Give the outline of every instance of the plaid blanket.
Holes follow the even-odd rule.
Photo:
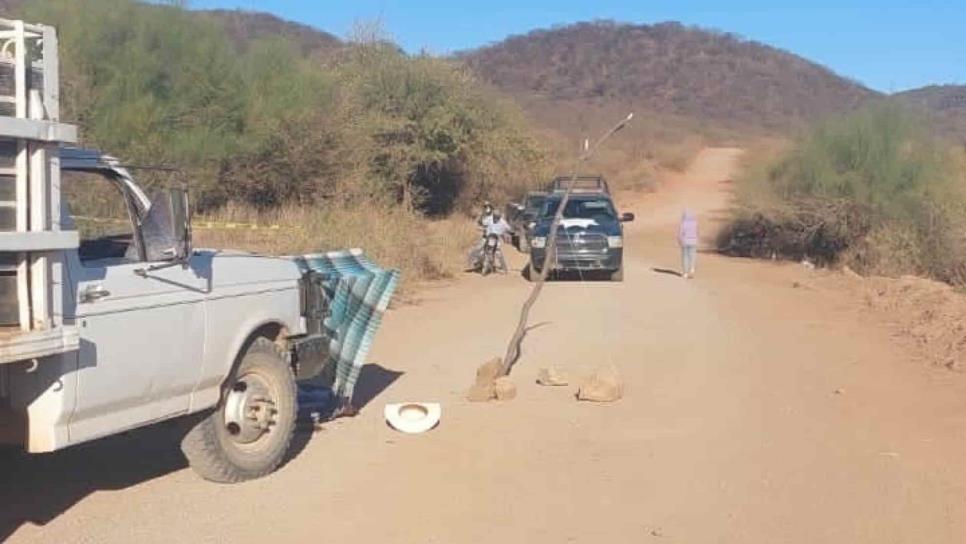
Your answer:
[[[324,329],[330,339],[328,356],[323,373],[331,379],[333,393],[338,397],[351,399],[354,388],[376,332],[398,282],[399,270],[383,269],[366,258],[360,248],[318,254],[305,255],[295,259],[299,266],[317,271],[323,275],[324,288],[329,299],[329,314],[323,322]]]

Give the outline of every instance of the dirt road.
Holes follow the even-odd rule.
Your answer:
[[[625,283],[550,283],[536,308],[522,358],[512,374],[520,393],[512,403],[470,404],[462,399],[477,364],[503,351],[528,285],[519,277],[470,277],[425,291],[421,303],[389,312],[372,355],[361,400],[369,402],[359,417],[325,425],[279,473],[262,480],[225,488],[200,481],[185,467],[162,427],[3,467],[0,512],[27,518],[0,527],[12,542],[545,542],[761,542],[922,543],[963,542],[966,530],[966,382],[959,374],[918,364],[842,290],[812,288],[804,267],[699,256],[697,279],[688,282],[668,272],[678,266],[672,230],[683,205],[700,212],[706,230],[727,199],[727,179],[737,156],[735,149],[702,151],[686,174],[669,178],[659,192],[618,203],[638,215],[628,231]],[[555,363],[578,375],[598,363],[617,364],[626,379],[625,399],[612,405],[578,404],[571,388],[543,388],[533,383],[539,366]],[[404,400],[440,401],[444,405],[441,426],[426,435],[403,436],[387,428],[381,417],[383,403]]]

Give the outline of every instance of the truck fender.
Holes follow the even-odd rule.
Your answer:
[[[228,349],[224,350],[226,357],[220,361],[216,360],[212,362],[221,366],[217,368],[205,369],[204,374],[198,386],[192,394],[189,408],[189,412],[197,412],[215,406],[220,402],[224,386],[232,375],[250,343],[257,337],[263,336],[275,342],[284,331],[288,330],[288,325],[277,318],[260,317],[247,320],[244,325],[238,328],[238,332],[228,345]],[[214,347],[216,354],[219,348]]]

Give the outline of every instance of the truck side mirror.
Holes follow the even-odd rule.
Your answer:
[[[141,224],[141,235],[144,246],[146,261],[151,262],[165,261],[178,263],[188,261],[192,251],[189,209],[187,191],[181,188],[173,188],[156,193],[151,200],[151,205]]]
[[[175,235],[176,239],[180,244],[181,251],[179,255],[179,261],[186,261],[191,257],[193,249],[192,242],[190,209],[187,189],[183,188],[178,188],[169,190],[169,195],[172,205],[172,214],[175,219]]]
[[[626,212],[621,215],[620,220],[622,222],[631,222],[635,220],[635,216],[634,214],[629,212]]]

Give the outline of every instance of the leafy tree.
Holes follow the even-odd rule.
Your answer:
[[[338,200],[357,203],[373,199],[398,203],[411,212],[447,213],[466,199],[495,192],[511,193],[537,180],[542,151],[528,135],[519,112],[486,93],[462,65],[426,55],[410,56],[370,31],[370,38],[345,46],[324,61],[307,55],[286,38],[257,39],[239,51],[215,20],[188,12],[178,3],[148,4],[125,0],[38,0],[22,5],[24,17],[58,26],[61,41],[64,117],[80,124],[84,141],[135,163],[171,163],[190,169],[201,207],[216,207],[234,200],[264,208],[291,202],[302,204]]]

